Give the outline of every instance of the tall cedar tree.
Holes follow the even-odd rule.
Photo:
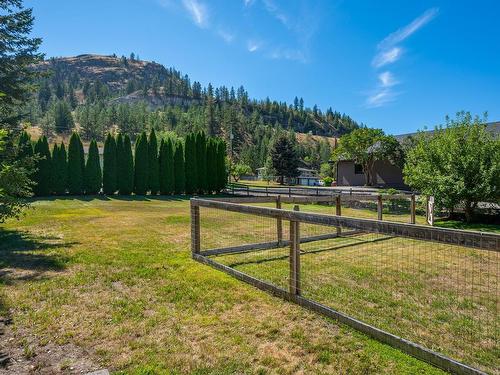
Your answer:
[[[174,163],[174,159],[172,141],[169,137],[166,140],[162,139],[161,143],[160,152],[160,190],[163,195],[173,194],[175,189]]]
[[[217,190],[217,164],[216,160],[217,156],[217,145],[216,141],[212,138],[208,138],[207,145],[207,192],[211,194],[213,192]]]
[[[96,141],[92,140],[90,143],[88,156],[85,168],[85,188],[86,194],[94,195],[99,193],[101,189],[102,181],[102,177],[100,164],[98,147]]]
[[[144,131],[138,138],[135,145],[135,163],[134,188],[134,192],[138,195],[146,195],[148,190],[148,178],[149,174],[148,161],[149,157],[148,148],[148,141],[147,136]]]
[[[64,143],[62,141],[60,146],[54,145],[52,160],[52,166],[53,178],[52,176],[53,192],[57,195],[62,195],[66,193],[68,180],[67,181],[68,170],[67,159],[67,155]]]
[[[184,148],[185,155],[184,159],[185,161],[185,190],[186,194],[191,194],[195,193],[198,189],[198,178],[196,148],[196,137],[194,133],[191,133],[186,136],[185,143],[185,150]]]
[[[82,161],[81,142],[79,137],[77,133],[73,133],[70,139],[68,150],[68,190],[70,194],[75,195],[79,195],[83,193],[83,176]]]
[[[18,145],[18,154],[17,154],[19,158],[32,157],[33,155],[33,147],[31,141],[31,136],[25,131],[23,131],[20,136],[19,138]]]
[[[159,172],[158,144],[157,138],[154,129],[152,129],[149,137],[148,146],[148,166],[149,170],[148,177],[148,186],[150,191],[152,195],[156,195],[160,189]]]
[[[125,171],[124,158],[124,145],[123,136],[120,132],[116,138],[116,154],[117,176],[117,189],[119,193],[120,195],[121,193],[123,180],[123,176]]]
[[[34,152],[39,158],[36,163],[36,167],[35,178],[36,185],[34,188],[35,195],[40,196],[46,196],[50,194],[52,190],[51,187],[51,156],[46,136],[42,136],[37,142],[35,146]]]
[[[104,194],[110,195],[114,194],[117,189],[117,156],[116,143],[115,139],[112,135],[108,133],[105,142],[104,146],[103,165],[103,190]]]
[[[204,132],[199,132],[196,136],[196,156],[197,160],[198,182],[198,190],[202,195],[207,189],[207,156],[206,137]]]
[[[57,172],[59,161],[59,146],[55,143],[52,150],[51,155],[51,165],[50,174],[52,194],[57,194],[56,191],[58,182],[57,179]]]
[[[272,166],[279,178],[280,184],[283,184],[285,178],[291,178],[299,176],[298,168],[299,164],[299,159],[296,145],[289,135],[283,132],[284,133],[278,135],[271,146],[270,153],[270,157],[272,161]]]
[[[175,194],[182,194],[185,190],[185,176],[184,149],[182,141],[178,140],[175,147],[174,156],[174,174]]]
[[[123,139],[123,172],[122,181],[120,181],[120,195],[129,195],[133,192],[134,186],[134,164],[130,137],[126,134]]]
[[[217,176],[217,187],[216,191],[219,192],[226,186],[227,181],[226,158],[226,144],[224,140],[219,139],[217,143],[216,152],[216,162],[217,166],[216,170]]]

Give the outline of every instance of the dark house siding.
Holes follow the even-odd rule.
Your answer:
[[[401,188],[407,188],[403,181],[402,170],[398,167],[393,165],[388,161],[375,161],[373,169],[373,177],[375,186]],[[337,164],[337,186],[363,186],[365,183],[365,176],[363,173],[359,174],[355,173],[355,163],[352,161],[339,161]]]

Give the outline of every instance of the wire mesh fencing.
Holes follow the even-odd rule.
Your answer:
[[[332,207],[329,214],[294,210],[254,206],[219,201],[193,199],[191,205],[193,242],[192,249],[195,258],[230,273],[243,280],[343,322],[376,338],[444,369],[459,373],[499,372],[500,328],[498,288],[500,235],[435,228],[376,220],[336,216]]]

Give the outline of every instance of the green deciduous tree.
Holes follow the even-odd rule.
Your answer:
[[[174,150],[173,143],[172,139],[168,138],[166,139],[162,139],[160,151],[160,188],[161,194],[173,194],[175,190],[175,182],[174,159]]]
[[[136,141],[135,148],[135,161],[134,186],[134,190],[135,194],[140,195],[146,195],[148,190],[149,165],[148,164],[149,155],[148,150],[148,141],[147,136],[145,132],[143,132]]]
[[[38,160],[36,162],[36,170],[34,178],[36,184],[34,188],[35,195],[40,196],[46,196],[50,194],[52,190],[51,181],[52,174],[51,170],[52,166],[52,160],[47,139],[44,135],[36,142],[34,150],[34,154],[38,156]]]
[[[290,135],[284,132],[280,132],[275,138],[270,148],[269,155],[272,163],[272,167],[279,179],[280,184],[284,184],[284,178],[290,178],[297,177],[299,174],[298,170],[299,162],[297,147],[294,135]]]
[[[67,159],[67,155],[64,143],[61,142],[60,146],[54,145],[52,157],[52,182],[53,192],[57,195],[62,195],[66,193],[67,187],[67,180],[68,170]]]
[[[84,181],[86,194],[94,195],[99,193],[101,189],[102,183],[102,176],[97,143],[95,140],[91,140],[89,147],[89,151],[85,168]]]
[[[333,153],[333,158],[337,160],[341,159],[354,161],[356,163],[361,165],[365,178],[365,185],[372,185],[376,182],[373,179],[373,166],[376,160],[388,160],[394,164],[401,165],[403,158],[401,149],[396,139],[391,136],[386,136],[381,129],[374,129],[363,127],[354,130],[350,133],[345,135],[340,139],[339,146]]]
[[[414,147],[408,151],[403,172],[405,183],[425,194],[435,196],[435,205],[448,209],[451,213],[457,205],[463,204],[467,221],[471,220],[478,203],[482,201],[500,203],[500,138],[494,136],[486,130],[483,124],[487,121],[478,117],[473,118],[468,112],[460,112],[454,120],[446,119],[446,127],[439,127],[431,134],[422,133],[416,137]]]
[[[83,164],[84,166],[83,155],[81,148],[81,142],[79,137],[77,133],[73,133],[70,139],[68,150],[68,190],[70,194],[75,195],[79,195],[83,193],[84,187],[83,183],[84,169],[82,166]]]
[[[115,193],[118,188],[117,185],[117,151],[116,140],[109,132],[105,140],[103,154],[103,190],[104,194],[111,195]]]
[[[174,190],[175,194],[182,194],[185,190],[185,176],[184,153],[184,148],[181,140],[178,140],[175,146],[174,159],[174,180],[175,188]]]
[[[157,194],[160,189],[159,170],[158,147],[158,143],[155,131],[156,130],[152,129],[149,137],[148,144],[148,166],[149,170],[148,177],[148,185],[152,195]]]
[[[186,135],[184,152],[185,154],[184,158],[185,162],[185,188],[186,194],[191,194],[195,193],[198,189],[198,177],[196,147],[196,135],[193,133]]]
[[[123,139],[123,158],[121,163],[123,163],[123,170],[122,175],[119,182],[119,190],[120,194],[125,195],[129,195],[133,192],[134,186],[134,164],[132,150],[131,141],[129,136],[125,135]]]
[[[235,182],[238,182],[242,175],[248,175],[252,173],[252,170],[250,166],[242,163],[235,163],[237,164],[232,164],[230,168],[230,173],[233,178]]]

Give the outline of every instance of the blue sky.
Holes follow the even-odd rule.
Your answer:
[[[244,85],[251,97],[273,99],[291,102],[295,96],[302,96],[307,106],[317,105],[324,110],[329,107],[349,115],[359,122],[396,134],[409,132],[442,123],[445,115],[466,109],[478,115],[488,110],[490,121],[500,120],[500,29],[498,25],[500,1],[397,1],[227,0],[90,0],[82,1],[25,1],[25,5],[34,8],[35,20],[34,34],[43,38],[42,51],[48,56],[66,56],[88,53],[128,55],[134,51],[142,59],[155,61],[178,69],[204,84],[235,86]]]

